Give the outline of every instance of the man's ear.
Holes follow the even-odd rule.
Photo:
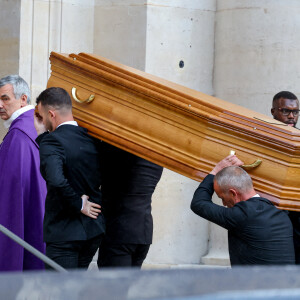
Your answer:
[[[229,192],[232,197],[234,197],[235,200],[238,196],[238,192],[234,189],[231,188],[230,190],[229,188]]]
[[[233,196],[235,196],[237,193],[234,189],[230,188],[229,191],[229,193]]]
[[[48,114],[49,113],[51,119],[55,118],[56,114],[54,110],[48,110]]]
[[[271,113],[274,117],[275,108],[271,108]]]
[[[23,94],[22,95],[20,98],[21,103],[21,107],[23,107],[27,105],[27,95]]]
[[[240,201],[240,195],[236,190],[231,188],[230,190],[229,188],[229,192],[232,197],[233,200],[234,198],[234,202],[237,203]]]

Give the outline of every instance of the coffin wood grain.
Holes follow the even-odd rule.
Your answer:
[[[87,99],[92,93],[96,97],[90,104],[73,102],[73,114],[79,125],[87,128],[91,134],[116,146],[140,156],[188,177],[200,181],[208,174],[217,162],[229,154],[230,150],[235,150],[239,158],[247,164],[253,163],[257,159],[261,159],[263,164],[249,172],[253,180],[255,188],[282,209],[300,210],[300,183],[300,132],[296,129],[251,110],[176,84],[95,55],[84,54],[61,54],[52,52],[50,57],[52,73],[47,85],[64,87],[70,94],[73,87],[77,88],[78,99]]]

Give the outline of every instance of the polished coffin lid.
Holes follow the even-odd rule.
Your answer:
[[[261,164],[254,168],[246,167],[253,180],[255,188],[261,195],[266,197],[283,209],[300,210],[300,131],[256,112],[168,81],[98,56],[84,53],[67,55],[52,52],[50,58],[52,71],[47,87],[58,86],[66,89],[72,97],[74,116],[80,126],[87,128],[92,135],[98,138],[188,177],[200,181],[211,171],[216,163],[228,155],[233,149],[239,158],[248,166],[261,159]]]

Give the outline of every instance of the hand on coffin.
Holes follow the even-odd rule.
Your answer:
[[[211,174],[215,175],[220,171],[226,167],[231,166],[240,166],[244,164],[240,159],[238,159],[236,155],[229,155],[218,163],[217,164],[214,168],[210,173]]]
[[[89,197],[90,196],[84,195],[80,198],[82,198],[82,207],[81,212],[85,215],[91,218],[96,219],[101,212],[100,208],[102,207],[98,204],[88,201]]]
[[[36,130],[38,135],[39,135],[47,131],[43,123],[43,119],[42,118],[39,114],[37,110],[35,110],[34,115],[34,126]]]

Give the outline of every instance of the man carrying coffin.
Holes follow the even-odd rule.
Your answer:
[[[207,175],[196,191],[191,204],[191,209],[198,215],[227,229],[228,233],[229,252],[231,265],[251,265],[255,264],[266,265],[294,264],[295,260],[293,244],[293,228],[286,212],[278,209],[268,200],[259,196],[254,189],[250,176],[239,166],[243,164],[235,155],[230,155],[218,163],[208,176]],[[212,198],[214,191],[222,199],[224,207],[217,205],[212,202]]]
[[[79,127],[73,118],[71,98],[64,89],[52,87],[42,92],[36,100],[39,114],[35,118],[35,125],[39,135],[36,140],[40,146],[41,173],[47,184],[47,192],[43,228],[44,240],[46,244],[46,255],[66,269],[82,268],[87,269],[100,244],[105,227],[104,220],[100,210],[101,196],[100,186],[101,182],[100,162],[98,142],[88,134],[86,129]]]
[[[151,209],[152,196],[162,174],[163,168],[151,162],[106,143],[102,141],[101,145],[102,149],[101,154],[102,160],[102,182],[101,189],[103,196],[103,202],[102,206],[104,215],[106,220],[106,235],[99,248],[98,267],[134,267],[141,268],[143,262],[146,257],[152,242],[153,228],[153,223]]]
[[[274,96],[272,106],[271,112],[274,118],[275,119],[284,123],[290,126],[296,127],[299,115],[299,102],[297,98],[293,93],[286,91],[281,91]],[[290,211],[289,216],[293,225],[294,235],[294,240],[295,254],[296,264],[300,264],[300,212],[294,212]]]

